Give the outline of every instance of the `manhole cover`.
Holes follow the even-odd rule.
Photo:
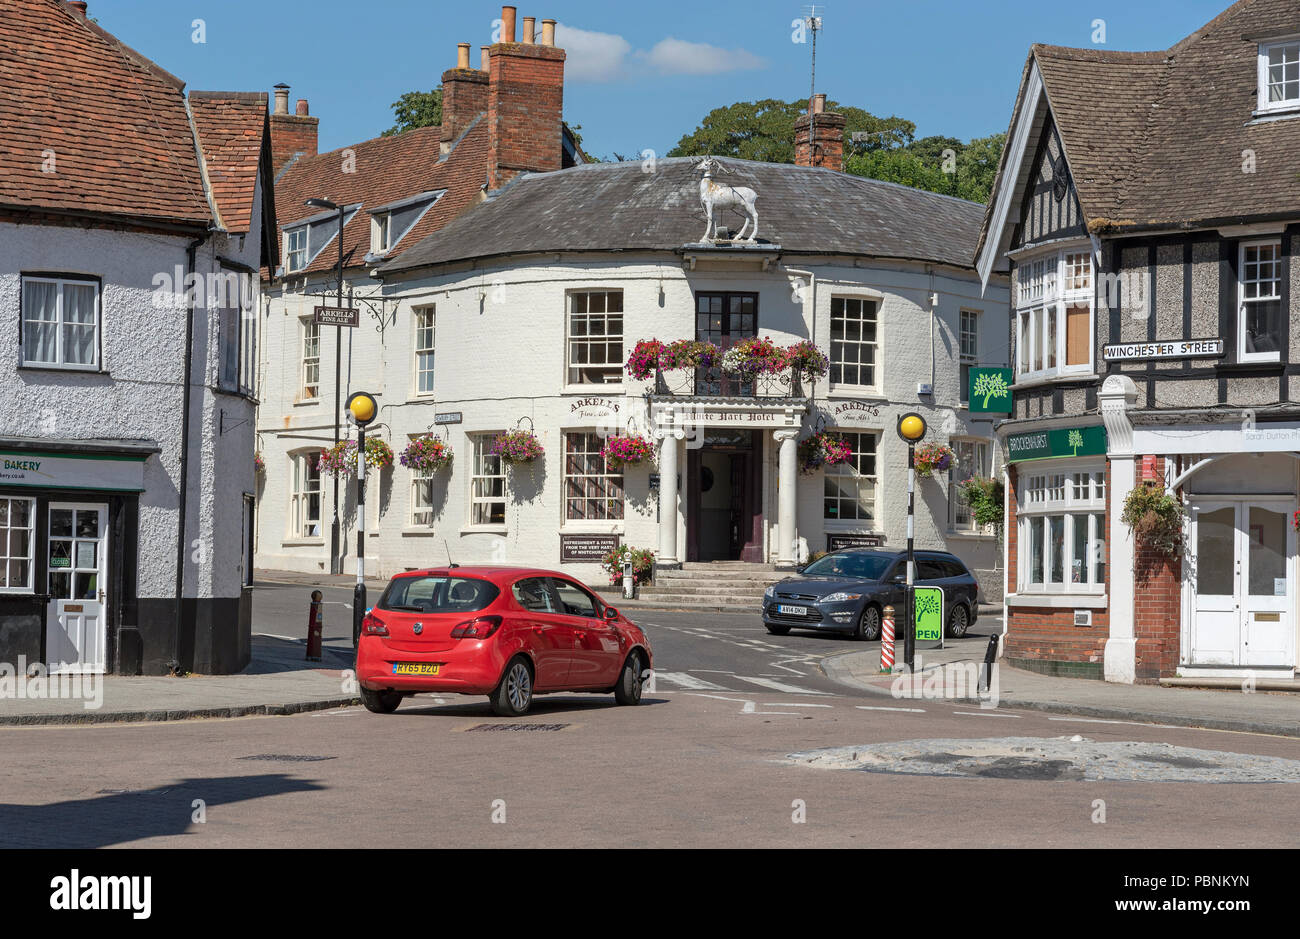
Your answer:
[[[1300,783],[1300,761],[1249,754],[1212,751],[1170,745],[1128,741],[1099,742],[1076,736],[1072,738],[1007,738],[914,740],[861,746],[822,749],[790,754],[787,760],[812,767],[896,774],[1023,780],[1059,780],[1224,783]]]
[[[542,724],[538,723],[489,723],[479,724],[468,728],[466,732],[539,732],[558,731],[570,727],[569,723]]]
[[[332,756],[289,754],[260,754],[240,757],[239,760],[281,762],[313,762],[331,760],[337,758]]]

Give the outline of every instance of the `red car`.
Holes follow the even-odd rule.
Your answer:
[[[534,694],[564,691],[614,693],[619,704],[639,705],[645,677],[652,666],[651,646],[644,632],[579,582],[563,574],[540,569],[454,566],[397,574],[364,619],[357,649],[357,673],[364,705],[374,713],[392,713],[404,696],[424,692],[489,695],[495,713],[515,717],[528,711]]]

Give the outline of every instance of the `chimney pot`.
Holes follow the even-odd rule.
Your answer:
[[[290,86],[283,83],[274,86],[274,96],[275,100],[273,113],[277,115],[288,115],[288,101]]]
[[[502,6],[502,20],[501,41],[504,43],[515,43],[516,7],[512,6]]]
[[[542,22],[542,36],[541,45],[551,47],[555,46],[555,32],[556,20],[552,19],[544,19]]]
[[[304,98],[305,99],[298,99],[296,103],[296,115],[302,117],[309,116],[309,105],[308,100]]]
[[[87,2],[84,0],[69,0],[68,5],[78,15],[83,19],[86,19],[87,15]]]
[[[826,94],[814,94],[812,101],[812,113],[817,114],[824,113],[825,109]]]
[[[456,67],[459,69],[467,69],[470,67],[469,63],[470,43],[458,43],[457,48],[457,63]]]
[[[480,46],[481,62],[481,70],[485,72],[490,71],[490,46]]]
[[[535,39],[535,17],[523,17],[522,43],[527,44],[533,44]]]

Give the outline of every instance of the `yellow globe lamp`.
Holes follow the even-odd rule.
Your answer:
[[[911,412],[900,417],[897,428],[899,436],[907,443],[914,444],[925,436],[927,429],[927,424],[923,417],[915,412]]]
[[[363,392],[357,392],[350,396],[347,403],[347,409],[353,421],[359,426],[364,427],[373,421],[377,415],[378,407],[375,398],[370,394]]]

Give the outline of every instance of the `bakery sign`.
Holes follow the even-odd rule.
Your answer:
[[[143,492],[144,458],[71,454],[57,455],[24,451],[0,451],[0,486]]]
[[[1107,361],[1143,361],[1167,359],[1207,358],[1220,357],[1225,354],[1224,342],[1222,338],[1141,342],[1133,343],[1109,344],[1103,347],[1103,358]]]

